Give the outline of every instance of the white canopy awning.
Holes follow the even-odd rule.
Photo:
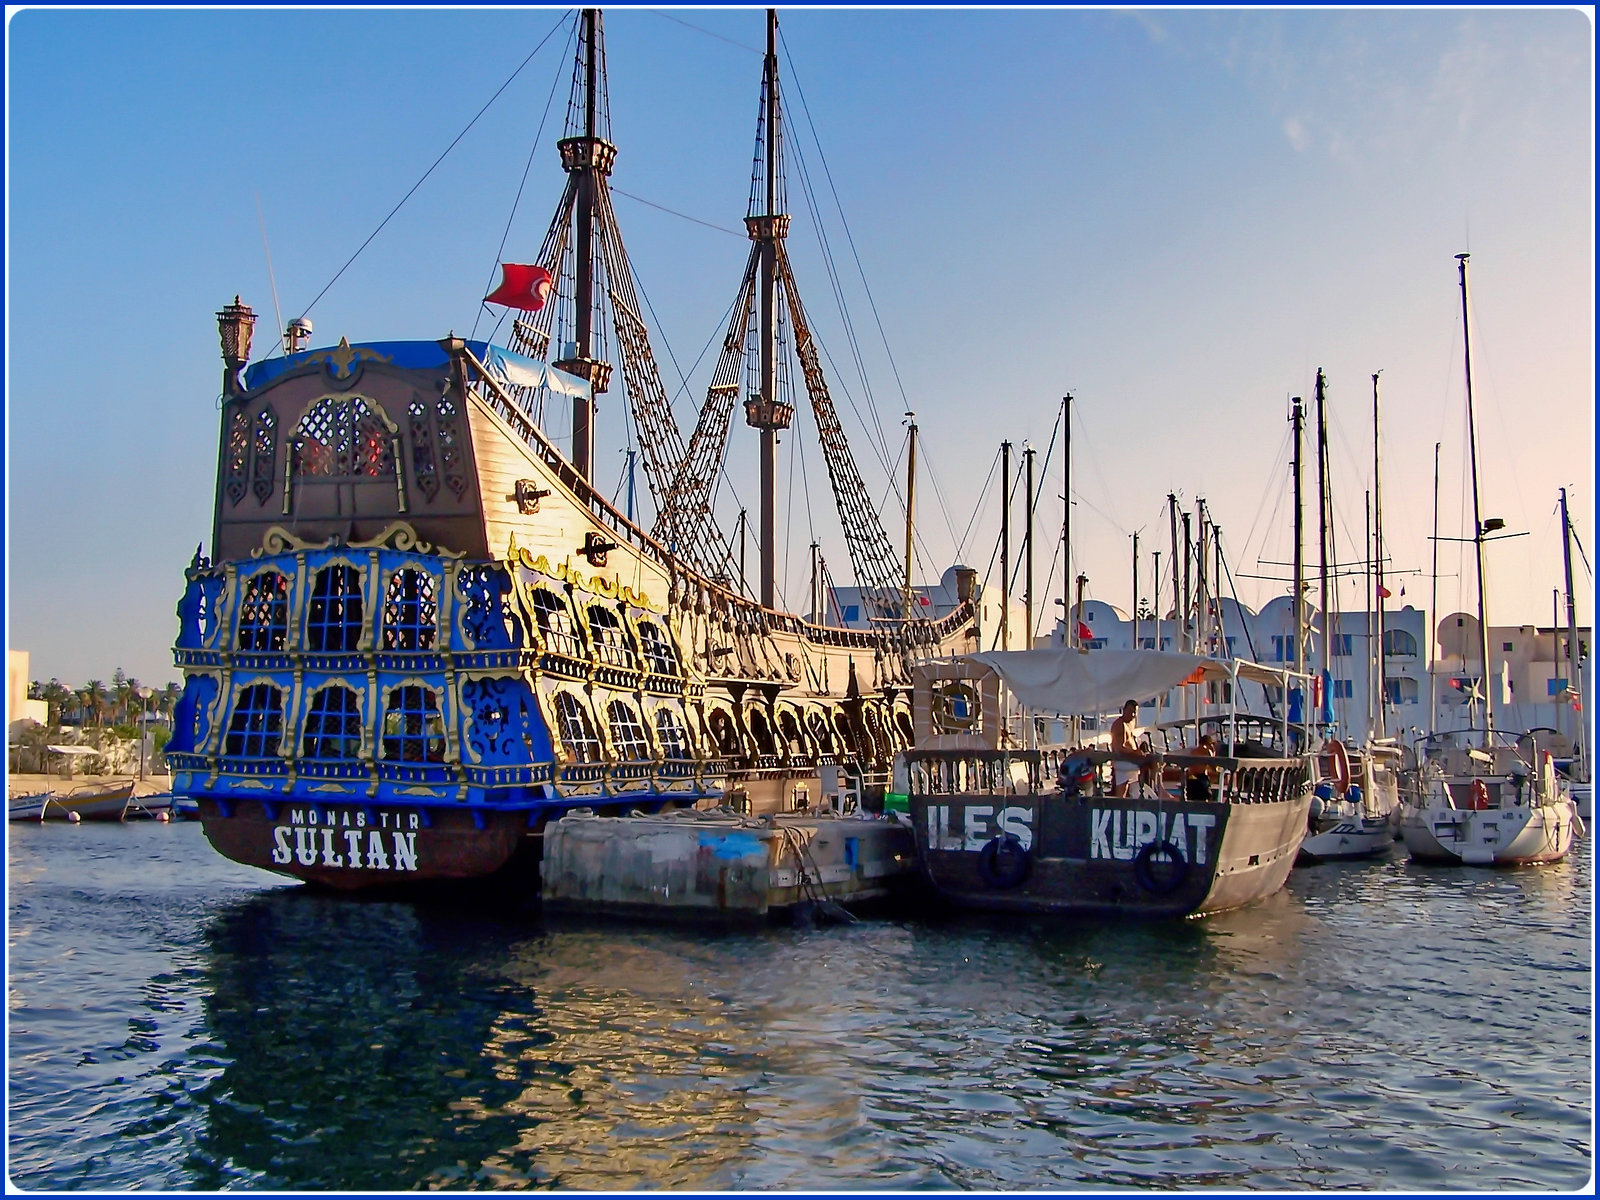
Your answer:
[[[1176,685],[1234,678],[1281,687],[1296,673],[1240,660],[1230,662],[1189,654],[1149,650],[1100,650],[1084,652],[1066,647],[1019,651],[994,651],[964,656],[965,660],[992,668],[1025,706],[1041,712],[1065,715],[1097,715],[1117,711],[1130,699],[1141,702],[1157,697]]]
[[[103,752],[93,747],[65,745],[52,745],[45,747],[52,752],[70,756],[99,754]]]

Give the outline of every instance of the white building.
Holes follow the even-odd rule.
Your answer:
[[[1521,626],[1489,626],[1489,690],[1496,729],[1516,734],[1546,727],[1591,744],[1584,736],[1589,721],[1593,678],[1590,627],[1578,627],[1577,667],[1573,671],[1568,660],[1569,633],[1566,627]],[[1477,617],[1459,612],[1443,616],[1438,625],[1433,681],[1437,695],[1435,729],[1446,731],[1484,727],[1482,654]]]

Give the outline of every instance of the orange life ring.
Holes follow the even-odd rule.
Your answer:
[[[1352,771],[1348,751],[1339,740],[1331,740],[1324,746],[1324,753],[1330,760],[1331,781],[1337,795],[1344,795],[1352,782]]]
[[[1469,792],[1468,808],[1474,810],[1487,810],[1490,806],[1490,798],[1486,783],[1481,779],[1476,779],[1472,782]]]

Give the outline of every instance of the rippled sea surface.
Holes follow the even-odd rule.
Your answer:
[[[219,858],[194,824],[9,828],[9,1180],[26,1190],[197,1189],[1024,1189],[1160,1188],[1464,1190],[1584,1188],[1593,1166],[1592,842],[1562,865],[1514,871],[1415,867],[1403,859],[1297,869],[1284,893],[1243,911],[1176,926],[876,918],[848,927],[738,931],[559,922],[481,902],[447,907],[324,896]]]

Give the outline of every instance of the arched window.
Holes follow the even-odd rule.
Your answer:
[[[289,589],[287,577],[276,571],[263,571],[245,581],[239,608],[237,644],[239,650],[282,652],[285,648],[287,634]]]
[[[639,621],[637,625],[641,647],[650,670],[658,674],[675,675],[679,674],[679,664],[676,651],[661,627],[652,621]]]
[[[778,729],[788,754],[792,756],[804,756],[807,752],[805,739],[796,715],[786,708],[778,712]]]
[[[752,707],[746,711],[747,726],[756,745],[758,754],[763,755],[776,755],[778,751],[769,722],[764,712],[760,708]]]
[[[900,735],[904,747],[909,748],[915,743],[914,729],[911,714],[901,709],[895,713],[895,723]]]
[[[360,733],[362,722],[358,695],[351,689],[337,684],[322,689],[313,696],[305,722],[303,756],[308,759],[351,760],[359,756],[361,741]]]
[[[631,670],[637,668],[637,660],[631,645],[615,611],[605,605],[596,603],[588,607],[589,625],[597,657],[602,663]]]
[[[1384,653],[1386,657],[1408,656],[1413,657],[1418,656],[1418,643],[1411,633],[1402,629],[1389,629],[1384,631],[1383,640]]]
[[[827,720],[822,713],[814,711],[809,714],[807,723],[818,748],[818,753],[831,755],[834,751],[834,737]]]
[[[851,723],[846,713],[841,711],[833,713],[833,724],[838,736],[838,742],[840,753],[848,754],[854,757],[861,757],[861,751],[857,732]]]
[[[383,649],[388,650],[428,650],[434,646],[437,632],[437,609],[434,579],[429,573],[408,568],[395,573],[388,586],[383,613]]]
[[[395,437],[382,417],[360,396],[338,396],[321,398],[308,410],[297,426],[293,447],[292,469],[295,476],[340,479],[376,478],[395,473],[394,445]]]
[[[565,597],[557,594],[546,588],[541,587],[533,589],[532,598],[534,603],[536,619],[548,651],[571,657],[582,657],[582,643],[576,632],[571,612]]]
[[[711,711],[708,721],[710,732],[720,754],[726,757],[736,757],[745,754],[740,735],[730,714],[722,708],[716,708]]]
[[[600,744],[586,705],[570,692],[560,691],[554,697],[558,723],[558,732],[563,744],[575,762],[585,763],[600,761],[602,757]]]
[[[631,704],[622,700],[615,700],[608,706],[608,713],[611,737],[618,757],[624,761],[643,761],[651,758],[651,750],[637,713]]]
[[[307,616],[306,645],[310,651],[345,652],[357,649],[363,624],[363,600],[360,589],[360,576],[355,568],[347,566],[331,566],[315,573]]]
[[[263,758],[278,755],[280,748],[283,719],[282,692],[271,684],[257,684],[243,689],[239,694],[226,736],[225,752],[228,756]]]
[[[413,763],[438,763],[443,761],[445,746],[444,724],[435,692],[421,686],[402,686],[389,693],[382,726],[382,757],[389,761]]]
[[[670,760],[680,760],[692,757],[685,728],[675,711],[669,708],[664,707],[657,710],[655,717],[655,725],[658,739],[663,757]]]

